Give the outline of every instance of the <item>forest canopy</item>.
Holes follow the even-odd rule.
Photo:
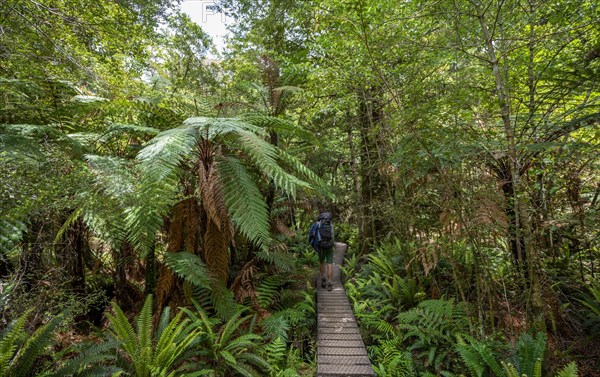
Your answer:
[[[303,376],[316,374],[317,322],[314,281],[320,264],[307,239],[309,226],[323,210],[333,213],[337,240],[348,245],[343,269],[344,285],[377,376],[599,376],[600,360],[600,5],[593,0],[283,0],[198,0],[194,6],[227,16],[229,32],[224,51],[218,53],[207,31],[183,12],[180,0],[0,0],[0,375],[263,376]]]

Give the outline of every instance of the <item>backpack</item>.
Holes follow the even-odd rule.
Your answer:
[[[319,215],[316,222],[312,224],[309,230],[309,234],[308,241],[314,249],[318,252],[320,252],[321,248],[329,248],[333,247],[334,243],[333,227],[332,222],[332,217],[330,212],[324,212]]]
[[[328,249],[334,246],[334,242],[333,227],[332,222],[332,218],[331,213],[326,212],[319,215],[317,223],[318,223],[317,230],[317,236],[319,243],[320,248]]]
[[[319,226],[319,222],[317,221],[312,224],[309,230],[309,236],[308,241],[315,250],[315,251],[320,252],[320,237],[318,231]]]

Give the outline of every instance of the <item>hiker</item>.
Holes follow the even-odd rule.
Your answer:
[[[316,222],[311,225],[309,232],[309,237],[308,241],[317,252],[319,256],[320,265],[321,283],[321,288],[327,288],[328,292],[332,290],[333,262],[333,248],[335,240],[334,233],[334,229],[332,220],[332,216],[330,212],[324,212],[319,214]]]

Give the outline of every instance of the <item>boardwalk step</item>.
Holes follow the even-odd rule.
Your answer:
[[[360,336],[360,331],[358,328],[340,327],[325,327],[319,326],[319,327],[318,331],[323,334],[359,334]]]
[[[367,355],[363,355],[344,356],[334,355],[319,355],[319,363],[325,364],[346,365],[370,365],[370,361]]]
[[[355,356],[368,356],[365,348],[354,347],[350,348],[330,347],[318,347],[318,356],[324,355],[328,355]]]
[[[325,332],[321,332],[318,336],[318,340],[319,342],[323,340],[351,340],[358,339],[362,340],[360,333],[337,333]]]
[[[356,338],[351,340],[324,340],[326,339],[319,340],[319,347],[330,347],[353,348],[364,348],[364,343],[361,337]]]
[[[319,364],[317,373],[319,377],[323,377],[350,376],[375,376],[371,365],[351,365],[347,366],[343,365],[325,364]]]

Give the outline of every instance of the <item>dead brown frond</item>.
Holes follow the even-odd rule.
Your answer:
[[[168,299],[171,295],[174,287],[176,278],[175,277],[170,269],[164,265],[161,265],[159,271],[159,278],[157,282],[156,288],[156,292],[157,304],[159,308],[162,308],[168,304]]]
[[[226,282],[228,278],[229,256],[228,246],[229,244],[227,236],[220,231],[213,221],[208,220],[208,222],[204,240],[204,252],[206,265],[212,273],[222,281]]]
[[[439,259],[439,246],[435,242],[431,242],[426,245],[416,250],[415,258],[421,263],[425,276],[428,276],[430,271],[431,271],[437,266]]]
[[[256,270],[255,263],[255,258],[246,263],[239,272],[234,280],[232,285],[230,289],[234,294],[235,298],[237,302],[242,303],[244,300],[249,299],[253,306],[258,304],[256,291],[254,284],[254,275]]]
[[[233,227],[224,201],[222,184],[216,166],[210,166],[206,169],[200,168],[199,180],[200,196],[202,201],[202,205],[210,221],[212,221],[219,231],[227,236],[228,239],[231,239],[233,235]]]
[[[276,217],[273,222],[273,226],[272,227],[274,231],[278,234],[284,235],[286,237],[291,238],[295,237],[295,233],[285,224],[284,220],[278,217]]]

